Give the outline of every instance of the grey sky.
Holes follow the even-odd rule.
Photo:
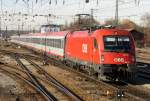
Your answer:
[[[89,0],[90,2],[86,4],[84,0],[51,0],[51,4],[49,4],[50,0],[38,0],[37,4],[35,0],[30,0],[29,1],[28,4],[20,0],[16,3],[16,0],[2,0],[1,14],[2,20],[2,27],[4,30],[6,26],[10,29],[18,29],[18,26],[21,30],[21,28],[26,29],[37,28],[41,25],[47,23],[47,21],[51,23],[62,24],[68,22],[68,23],[74,20],[74,15],[80,13],[89,13],[90,15],[90,9],[96,9],[94,12],[94,18],[103,23],[103,21],[110,18],[114,18],[115,14],[115,0],[99,0],[98,4],[97,5],[97,0]],[[121,19],[125,19],[127,18],[139,24],[141,24],[140,17],[146,13],[150,12],[150,0],[140,0],[140,1],[139,5],[134,2],[136,0],[119,0],[119,18]],[[33,18],[32,16],[37,14],[38,15],[45,15],[52,14],[53,16],[51,17],[37,16]],[[23,15],[23,17],[22,14],[28,14],[28,16]],[[24,1],[28,1],[28,0],[24,0]],[[18,13],[21,12],[21,14]]]

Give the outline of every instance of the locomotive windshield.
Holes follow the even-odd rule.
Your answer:
[[[129,52],[130,48],[131,48],[130,45],[130,40],[128,36],[105,36],[104,39],[104,47],[105,51],[121,52]]]

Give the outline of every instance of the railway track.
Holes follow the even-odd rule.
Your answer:
[[[124,91],[120,93],[125,93],[125,95],[134,99],[135,101],[135,99],[141,101],[150,101],[150,94],[149,90],[148,92],[142,89],[137,88],[139,87],[134,87],[134,85],[130,84],[129,83],[124,81],[120,81],[116,83],[109,83],[103,82],[97,79],[94,78],[96,77],[92,77],[84,73],[77,71],[76,71],[73,69],[66,67],[68,66],[63,66],[63,68],[64,68],[70,71],[75,72],[81,75],[82,76],[83,76],[94,81],[98,82],[100,84],[112,89],[112,90],[117,92],[117,93],[121,91]],[[63,64],[62,65],[59,61],[58,63],[54,63],[62,67]],[[54,61],[52,62],[56,62],[58,61]],[[49,63],[51,63],[50,61]]]
[[[55,95],[49,94],[51,93],[47,90],[46,89],[39,81],[38,79],[40,78],[41,79],[39,75],[38,77],[33,75],[36,75],[28,68],[27,67],[23,62],[24,61],[28,61],[30,64],[31,65],[35,68],[33,69],[37,69],[37,71],[40,71],[40,76],[42,73],[42,77],[43,81],[47,82],[46,83],[54,86],[58,89],[64,94],[61,95],[66,94],[68,97],[69,101],[71,100],[80,101],[84,101],[81,98],[69,89],[59,82],[45,71],[39,66],[30,60],[31,59],[26,58],[27,56],[22,54],[12,53],[8,55],[14,56],[12,57],[16,60],[20,67],[22,67],[22,70],[18,69],[19,71],[24,72],[28,75],[34,84],[35,85],[40,89],[37,90],[41,91],[41,95],[42,93],[47,99],[48,100],[53,101],[57,101],[58,99],[53,96]],[[18,68],[13,68],[16,69]],[[43,77],[44,75],[44,79]]]
[[[149,63],[137,62],[138,72],[138,76],[144,79],[150,80],[150,64]]]
[[[39,81],[31,72],[24,64],[18,57],[14,56],[14,58],[15,58],[17,62],[24,71],[25,69],[25,72],[30,79],[30,81],[42,95],[49,101],[57,101],[59,100],[55,97],[53,97],[55,96],[51,94]]]
[[[45,90],[45,87],[36,79],[38,78],[34,76],[26,67],[20,60],[17,56],[17,59],[14,55],[14,59],[15,58],[17,62],[20,66],[22,69],[15,68],[11,67],[11,70],[8,70],[1,67],[0,69],[4,71],[6,73],[12,76],[19,78],[19,79],[24,81],[28,84],[34,88],[35,88],[35,90],[42,94],[45,98],[47,101],[58,101],[49,91],[48,92],[46,88]],[[15,71],[16,70],[18,71]]]
[[[149,51],[150,49],[148,48],[144,49],[136,49],[137,51],[136,55],[137,53],[137,63],[138,73],[138,77],[143,78],[141,79],[148,80],[149,82],[150,78],[150,52]]]
[[[107,87],[107,88],[111,88],[111,90],[115,92],[117,95],[117,91],[121,91],[119,90],[122,89],[125,91],[125,95],[127,98],[127,96],[133,100],[134,101],[135,100],[146,101],[150,99],[150,98],[149,94],[148,96],[143,96],[143,94],[147,94],[147,93],[141,90],[140,90],[139,90],[131,85],[128,85],[128,84],[124,86],[108,84],[109,83],[102,82],[92,77],[88,76],[88,75],[77,71],[70,68],[69,68],[63,64],[55,60],[51,59],[50,61],[49,59],[49,63],[53,63],[54,66],[54,64],[60,67],[64,68],[69,71],[74,72],[75,72],[81,76],[82,76],[89,79],[94,81],[100,84],[101,85],[103,85]],[[140,91],[141,93],[138,92]],[[28,57],[30,57],[29,55]],[[138,93],[136,93],[137,91]]]
[[[41,73],[46,77],[44,78],[48,80],[46,81],[50,81],[50,83],[51,83],[61,91],[65,93],[65,94],[69,96],[76,101],[83,101],[81,98],[68,88],[62,84],[49,74],[43,69],[38,65],[36,64],[31,60],[26,57],[23,58],[29,61],[28,62],[32,65],[37,69],[39,69],[37,70],[41,72],[39,73]]]
[[[8,69],[0,68],[1,71],[4,71],[2,72],[9,76],[13,78],[16,78],[24,82],[34,88],[35,90],[39,92],[39,89],[27,78],[21,75],[17,72],[9,70]],[[23,73],[23,72],[22,71],[22,73]]]

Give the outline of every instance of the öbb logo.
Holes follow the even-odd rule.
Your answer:
[[[124,62],[124,58],[114,58],[114,62]]]
[[[82,44],[82,51],[83,53],[87,53],[87,44]]]

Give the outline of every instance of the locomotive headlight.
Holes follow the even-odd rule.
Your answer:
[[[101,55],[101,62],[104,62],[104,55]]]

